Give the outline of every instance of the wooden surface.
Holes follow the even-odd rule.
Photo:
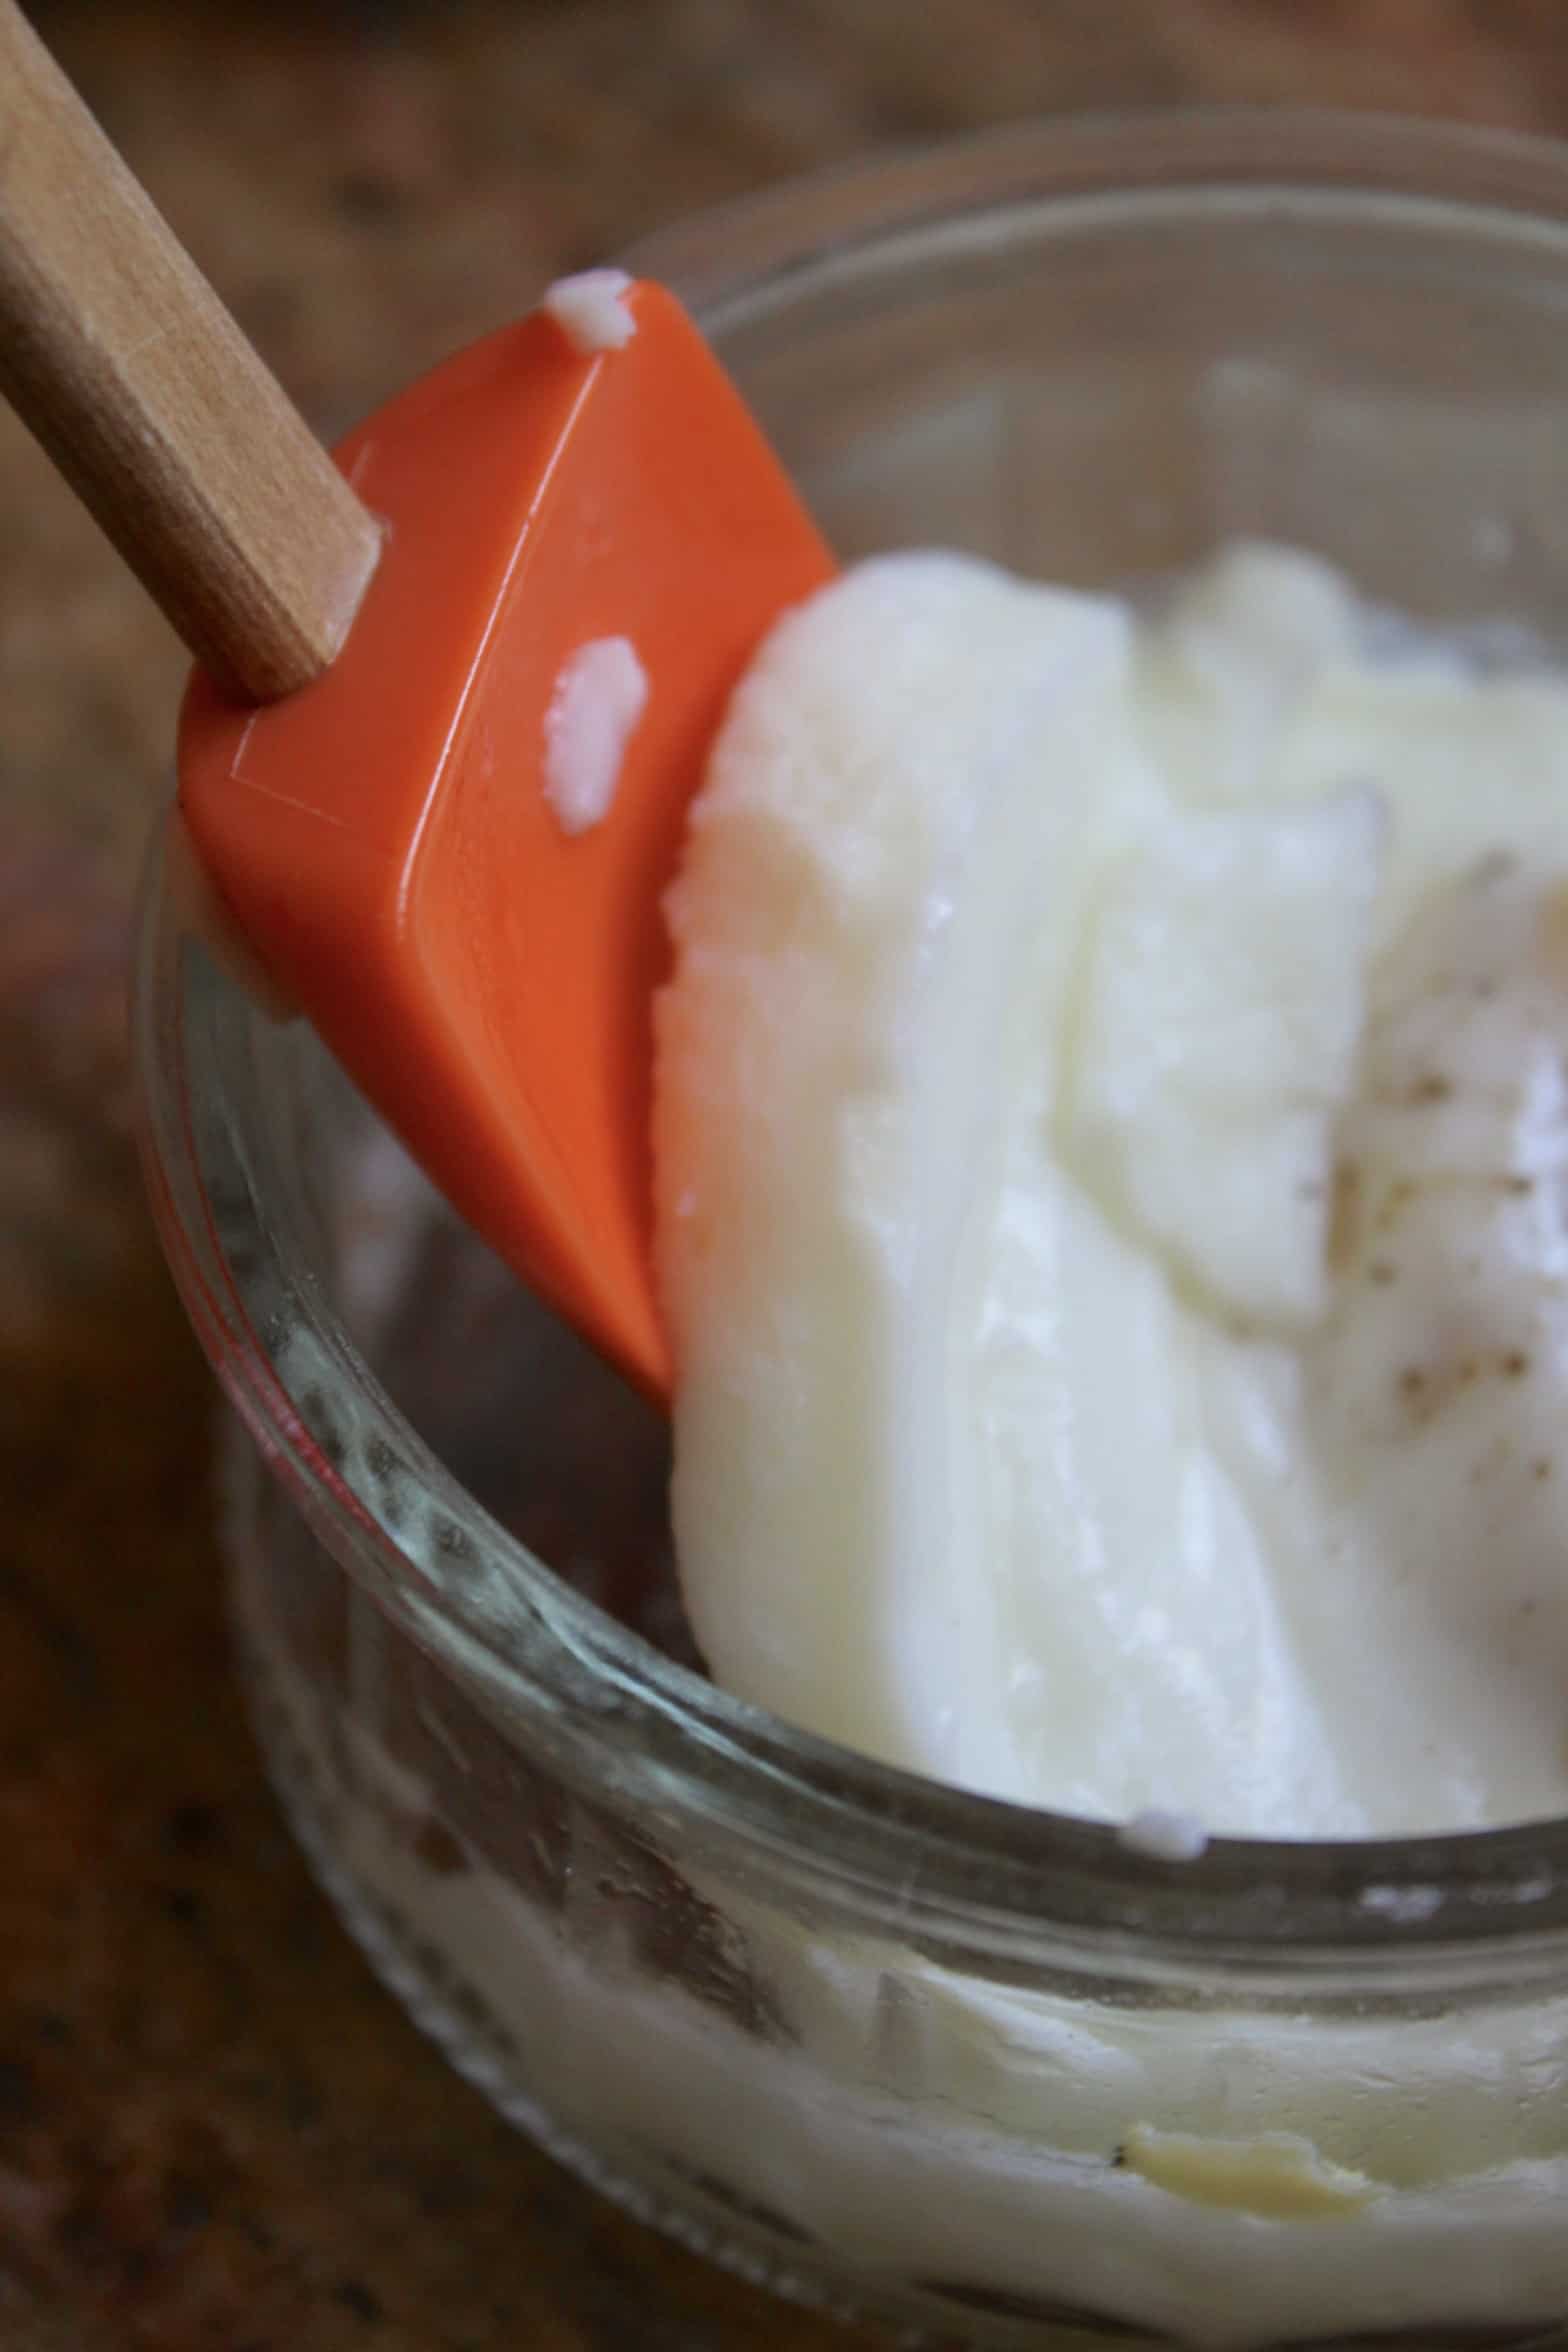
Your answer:
[[[165,773],[181,662],[171,637],[10,417],[0,414],[0,1608],[0,2344],[20,2352],[798,2352],[875,2343],[781,2308],[617,2217],[490,2117],[377,1990],[280,1831],[236,1708],[220,1614],[207,1479],[210,1391],[159,1269],[132,1167],[122,1037],[127,911],[149,803]],[[426,361],[511,314],[554,272],[604,257],[633,232],[733,191],[882,143],[1054,108],[1223,98],[1371,104],[1568,131],[1568,0],[602,0],[229,0],[57,0],[36,18],[169,218],[320,431],[338,430]]]
[[[245,700],[270,701],[312,681],[336,658],[380,554],[380,531],[157,213],[13,0],[0,1],[0,386],[190,649],[222,687]]]

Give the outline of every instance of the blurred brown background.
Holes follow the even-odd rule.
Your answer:
[[[870,2345],[722,2278],[603,2207],[490,2117],[376,1988],[283,1837],[251,1753],[227,1666],[205,1469],[211,1395],[162,1275],[136,1188],[122,1030],[130,897],[150,811],[164,781],[181,660],[170,637],[9,415],[0,409],[0,2336],[8,2352],[728,2352]],[[525,306],[546,280],[698,205],[869,149],[1044,111],[1239,100],[1383,107],[1568,134],[1568,0],[515,0],[36,1],[33,18],[248,330],[323,433],[334,433],[427,362]]]

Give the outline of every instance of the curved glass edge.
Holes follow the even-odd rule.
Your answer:
[[[549,1752],[576,1784],[654,1822],[698,1830],[731,1862],[839,1905],[857,1928],[931,1942],[932,1956],[957,1965],[966,1952],[1033,1977],[1043,1961],[1171,1980],[1173,1973],[1376,1998],[1380,1987],[1477,1990],[1478,1979],[1560,1983],[1568,1950],[1568,1822],[1418,1840],[1303,1844],[1217,1839],[1198,1863],[1161,1864],[1128,1854],[1112,1827],[974,1797],[879,1765],[793,1730],[664,1658],[570,1590],[467,1497],[399,1415],[307,1286],[292,1297],[294,1328],[308,1334],[317,1364],[468,1544],[475,1573],[454,1580],[450,1549],[434,1561],[377,1517],[374,1496],[337,1471],[316,1443],[295,1387],[278,1378],[266,1340],[277,1298],[292,1288],[248,1169],[233,1168],[259,1248],[243,1279],[217,1243],[189,1106],[255,1017],[177,929],[163,896],[156,848],[146,875],[134,1015],[144,1158],[153,1208],[179,1291],[223,1386],[323,1546],[470,1689],[507,1736]],[[1538,143],[1372,118],[1225,115],[1010,129],[929,156],[860,167],[750,202],[638,248],[637,267],[658,266],[698,309],[878,226],[904,233],[959,202],[1006,204],[1014,169],[1035,196],[1126,174],[1136,155],[1143,184],[1189,179],[1322,174],[1365,189],[1420,173],[1465,199],[1539,208],[1543,184],[1568,216],[1568,162]],[[1369,134],[1386,143],[1370,170]]]
[[[1216,106],[1186,110],[1136,110],[1005,125],[962,139],[898,149],[769,186],[651,232],[619,257],[633,272],[667,280],[713,333],[786,297],[791,279],[845,248],[962,222],[967,214],[1080,196],[1234,188],[1239,194],[1338,192],[1505,214],[1511,232],[1526,217],[1568,234],[1568,150],[1554,140],[1384,112]]]

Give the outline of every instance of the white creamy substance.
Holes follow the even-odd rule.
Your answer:
[[[544,721],[544,792],[564,832],[573,837],[602,822],[614,801],[626,749],[646,706],[650,682],[634,646],[624,635],[588,641],[567,658],[558,675]]]
[[[636,332],[636,322],[625,298],[634,282],[626,272],[611,266],[581,272],[554,281],[541,300],[541,307],[556,321],[579,356],[595,356],[607,351],[624,348]]]
[[[677,1508],[691,1610],[720,1677],[803,1720],[949,1776],[1119,1819],[1132,1849],[1185,1868],[1211,1828],[1445,1825],[1561,1806],[1568,1694],[1558,1436],[1568,688],[1397,649],[1374,663],[1346,589],[1304,558],[1231,554],[1156,626],[947,557],[868,566],[782,625],[741,690],[717,751],[675,908],[680,974],[661,1011],[661,1242],[682,1345]],[[416,2015],[509,2113],[631,2203],[694,2178],[774,2213],[859,2280],[946,2282],[1229,2348],[1556,2321],[1568,2306],[1568,1991],[1524,1982],[1488,2000],[1297,2014],[1279,1991],[1145,2006],[1066,1979],[1022,1987],[769,1899],[767,1869],[732,1879],[680,1856],[680,1879],[773,2021],[762,2033],[648,1966],[603,1807],[563,1800],[571,1856],[552,1898],[503,1853],[429,1867],[416,1825],[473,1814],[465,1704],[426,1674],[410,1761],[408,1639],[347,1585],[342,1666],[297,1667],[289,1593],[233,1528],[246,1649],[266,1659],[268,1741],[327,1875]],[[1362,1905],[1394,1924],[1441,1908],[1441,1890],[1370,1885]]]
[[[1238,547],[1150,623],[1115,601],[1027,585],[959,556],[896,556],[861,567],[782,621],[749,670],[714,751],[671,906],[678,968],[659,1008],[658,1230],[680,1368],[674,1515],[687,1606],[717,1679],[802,1726],[955,1783],[1102,1819],[1176,1813],[1213,1832],[1331,1837],[1463,1829],[1568,1810],[1568,747],[1568,686],[1396,642],[1377,648],[1346,584],[1307,556]]]

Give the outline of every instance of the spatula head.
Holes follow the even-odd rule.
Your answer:
[[[831,558],[739,397],[672,296],[645,282],[625,296],[636,331],[622,348],[580,357],[551,317],[537,313],[453,358],[372,416],[337,452],[353,487],[387,527],[387,549],[344,651],[320,681],[262,711],[229,703],[198,673],[181,717],[180,793],[192,840],[247,942],[453,1204],[490,1244],[647,1390],[666,1395],[672,1367],[651,1273],[650,1000],[666,961],[659,898],[675,866],[684,813],[729,691],[769,622],[831,574]],[[571,835],[545,789],[552,703],[574,654],[607,638],[627,640],[649,684],[603,821]]]

